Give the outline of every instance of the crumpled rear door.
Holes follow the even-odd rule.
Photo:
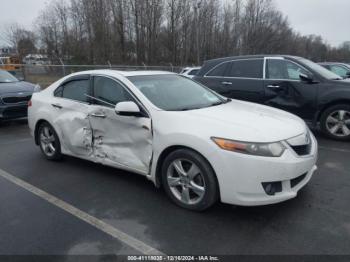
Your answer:
[[[114,109],[112,108],[96,105],[94,105],[89,115],[93,133],[93,152],[96,162],[117,167],[127,167],[140,173],[147,175],[149,171],[150,165],[152,158],[152,126],[150,118],[121,116],[117,115]]]

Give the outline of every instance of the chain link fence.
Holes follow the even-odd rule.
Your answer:
[[[46,88],[53,83],[63,77],[76,72],[92,70],[103,69],[107,69],[125,71],[152,70],[159,71],[166,71],[178,73],[182,70],[183,67],[173,66],[172,65],[166,66],[152,66],[144,65],[140,66],[118,65],[62,65],[40,65],[25,64],[21,65],[15,65],[17,69],[8,71],[19,79],[30,82],[35,84],[39,84],[42,88]],[[0,65],[0,69],[7,70],[1,66]]]

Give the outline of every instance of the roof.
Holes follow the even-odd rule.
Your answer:
[[[197,70],[201,68],[202,67],[187,67],[183,68],[183,70]]]
[[[115,71],[122,75],[126,77],[135,76],[139,76],[156,75],[163,75],[170,74],[174,74],[176,73],[165,71]],[[112,71],[114,71],[113,69]]]
[[[317,64],[324,65],[342,65],[349,66],[349,64],[341,62],[321,62]]]
[[[293,56],[289,55],[285,55],[269,54],[263,54],[259,55],[248,55],[236,56],[226,57],[209,60],[205,61],[208,62],[220,62],[232,60],[243,59],[259,58],[270,57],[281,57],[286,58],[299,59],[302,57]]]
[[[116,74],[121,75],[125,77],[138,76],[146,76],[157,75],[176,74],[172,72],[162,71],[145,71],[147,70],[141,71],[123,71],[108,69],[102,69],[100,70],[93,70],[78,72],[72,75],[91,74],[103,74],[112,76]]]

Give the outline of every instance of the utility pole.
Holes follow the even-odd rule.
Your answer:
[[[200,30],[199,15],[199,10],[201,7],[202,0],[200,0],[196,3],[195,7],[195,11],[196,29],[196,42],[197,60],[197,66],[201,65],[200,64],[200,47],[199,40],[200,42],[199,35]]]

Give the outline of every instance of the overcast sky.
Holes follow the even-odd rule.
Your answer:
[[[345,41],[350,41],[350,0],[274,0],[277,6],[283,13],[287,15],[293,28],[303,34],[314,34],[321,35],[329,44],[336,46]],[[4,44],[1,32],[3,29],[4,25],[14,22],[20,23],[29,28],[33,25],[34,20],[37,16],[39,12],[49,0],[0,0],[1,15],[0,16],[0,45]]]
[[[330,44],[336,46],[346,41],[350,41],[350,0],[274,0],[279,10],[280,10],[286,15],[287,15],[292,26],[295,30],[304,34],[313,34],[320,35]]]

